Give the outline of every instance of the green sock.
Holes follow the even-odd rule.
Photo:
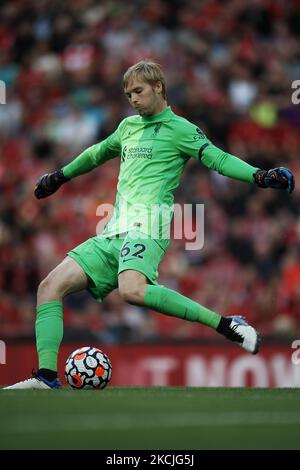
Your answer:
[[[57,372],[57,360],[59,347],[63,336],[63,311],[61,302],[56,301],[42,304],[37,308],[36,327],[36,341],[39,360],[39,369],[49,369]]]
[[[220,322],[221,316],[218,314],[212,311],[190,299],[174,291],[162,286],[147,285],[144,305],[147,307],[167,315],[173,316],[192,321],[198,322],[216,329]]]

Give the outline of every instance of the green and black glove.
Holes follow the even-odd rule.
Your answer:
[[[294,189],[295,184],[294,179],[293,173],[288,169],[284,167],[280,167],[272,169],[267,171],[258,169],[254,176],[255,182],[259,187],[266,188],[268,187],[276,189],[281,189],[291,193]]]
[[[51,195],[59,189],[61,185],[70,180],[64,176],[62,169],[43,175],[38,179],[34,192],[36,198],[39,199],[45,198]]]

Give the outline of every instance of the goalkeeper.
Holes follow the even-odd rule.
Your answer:
[[[65,259],[40,283],[37,295],[36,338],[39,368],[31,377],[7,388],[14,389],[47,389],[60,387],[57,375],[57,357],[63,334],[63,299],[68,294],[86,289],[100,302],[117,286],[123,299],[132,304],[141,305],[164,314],[207,325],[253,354],[257,353],[259,346],[259,334],[242,316],[225,317],[172,290],[157,284],[158,267],[166,252],[169,241],[165,234],[172,218],[173,194],[179,183],[186,164],[190,157],[225,176],[264,188],[276,188],[292,193],[294,186],[294,177],[288,169],[281,167],[266,171],[256,168],[214,146],[194,124],[175,114],[167,104],[165,78],[159,65],[147,60],[135,64],[126,71],[123,78],[124,91],[132,107],[137,111],[137,115],[125,118],[107,139],[90,147],[61,169],[42,176],[37,183],[34,195],[39,199],[52,195],[65,183],[96,168],[112,158],[120,158],[120,169],[115,206],[113,216],[101,234],[89,239],[69,252]],[[153,217],[153,207],[170,207],[169,215],[162,217]],[[157,234],[153,236],[153,223]]]

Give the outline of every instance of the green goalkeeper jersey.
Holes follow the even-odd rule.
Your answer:
[[[250,183],[254,182],[253,175],[257,169],[236,157],[225,152],[214,146],[206,137],[198,127],[187,120],[175,114],[170,107],[166,107],[162,112],[154,116],[145,117],[137,115],[125,118],[119,125],[115,132],[103,141],[92,146],[86,150],[74,160],[64,167],[63,172],[66,177],[71,178],[83,174],[115,157],[120,157],[120,170],[117,188],[117,193],[113,215],[102,233],[103,237],[110,237],[133,230],[137,230],[154,238],[168,238],[170,224],[173,213],[174,191],[178,186],[186,164],[190,157],[200,160],[204,165],[224,175]]]

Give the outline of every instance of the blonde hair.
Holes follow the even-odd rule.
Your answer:
[[[128,68],[123,77],[123,84],[124,90],[127,86],[131,79],[139,79],[151,85],[152,87],[157,84],[158,81],[161,82],[162,88],[162,95],[165,100],[166,98],[166,90],[165,77],[160,65],[150,60],[146,59],[139,62]]]

